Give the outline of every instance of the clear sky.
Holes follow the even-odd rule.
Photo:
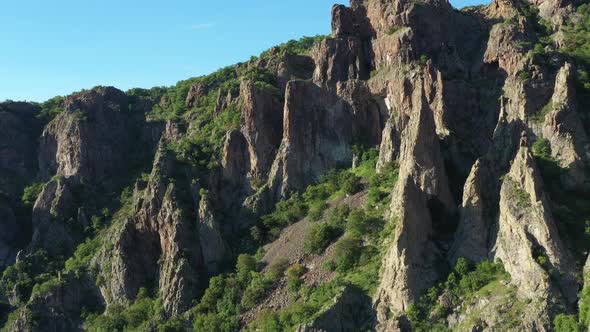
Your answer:
[[[219,68],[246,60],[272,46],[291,39],[330,32],[330,9],[335,2],[347,4],[348,0],[158,0],[1,0],[0,5],[0,99],[39,101],[98,85],[111,85],[124,90],[135,87],[169,86],[180,80],[209,73]],[[453,5],[458,8],[483,2],[481,0],[454,0]]]

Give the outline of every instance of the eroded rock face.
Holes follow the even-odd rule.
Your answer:
[[[0,104],[0,193],[6,196],[12,200],[20,197],[25,183],[29,182],[31,178],[34,178],[36,169],[36,155],[37,147],[36,138],[37,124],[35,120],[35,115],[37,108],[32,105],[25,103],[9,103],[5,104]]]
[[[16,332],[42,332],[65,331],[83,331],[82,324],[80,317],[81,311],[84,306],[99,305],[97,294],[94,292],[90,282],[69,277],[65,277],[56,281],[56,285],[53,286],[44,293],[34,295],[30,300],[19,312],[15,320],[6,326],[7,331]]]
[[[381,137],[388,113],[387,109],[380,99],[372,96],[369,88],[365,82],[360,80],[351,80],[344,82],[339,82],[336,86],[336,94],[346,101],[351,106],[353,119],[352,126],[353,136],[357,142],[370,146],[378,145],[381,141]]]
[[[132,125],[135,116],[140,118],[144,115],[129,109],[129,101],[123,92],[112,88],[99,88],[68,97],[64,102],[65,111],[47,126],[41,138],[39,164],[42,177],[46,179],[56,174],[68,177],[83,178],[88,181],[108,181],[112,177],[124,171],[129,156],[133,154],[133,148],[137,146],[138,136],[134,129],[138,125]]]
[[[339,81],[345,81],[351,79],[365,79],[369,78],[370,68],[369,58],[365,50],[364,43],[359,39],[355,37],[348,37],[344,38],[325,39],[314,49],[313,56],[316,67],[313,77],[313,81],[324,84],[334,84]]]
[[[33,234],[32,239],[29,245],[30,250],[34,250],[40,248],[44,248],[52,255],[64,255],[73,252],[76,246],[82,238],[82,232],[89,221],[83,217],[83,212],[79,208],[80,201],[76,194],[81,186],[68,178],[58,177],[49,181],[44,187],[35,204],[32,217],[33,223]]]
[[[479,262],[490,258],[492,252],[497,231],[497,219],[501,184],[499,179],[509,170],[510,164],[518,147],[522,127],[519,122],[509,122],[505,111],[502,109],[496,129],[492,137],[492,143],[488,152],[477,160],[473,166],[464,184],[458,229],[455,234],[455,240],[448,255],[450,261],[454,263],[458,258],[462,257],[474,262]]]
[[[199,83],[191,86],[188,93],[186,98],[186,102],[185,102],[188,108],[191,108],[195,106],[200,98],[204,96],[207,92],[207,87],[204,85]]]
[[[542,131],[542,135],[549,140],[551,147],[551,156],[557,160],[562,168],[566,169],[566,184],[571,188],[581,188],[586,185],[587,177],[586,166],[590,150],[586,134],[582,122],[579,117],[577,111],[577,103],[573,77],[574,71],[573,67],[568,63],[563,66],[559,71],[556,78],[554,92],[551,101],[546,107],[552,109],[545,117]]]
[[[411,108],[400,114],[404,119],[404,125],[401,131],[400,156],[400,177],[393,196],[392,211],[397,217],[397,226],[388,252],[383,262],[384,270],[376,300],[381,329],[386,330],[392,324],[390,314],[398,315],[405,311],[413,303],[437,280],[435,265],[441,254],[435,242],[436,230],[445,227],[445,215],[450,215],[454,209],[454,205],[450,190],[436,131],[433,111],[427,101],[426,86],[435,83],[436,73],[427,69],[415,79],[410,87]]]
[[[292,81],[287,85],[283,124],[283,138],[269,177],[269,184],[275,198],[286,197],[292,192],[304,189],[307,185],[317,180],[330,169],[340,165],[350,165],[352,161],[351,141],[352,137],[352,113],[350,107],[344,100],[312,83],[304,81]]]
[[[28,250],[44,248],[53,253],[70,254],[81,239],[84,229],[88,224],[90,215],[97,214],[95,205],[103,195],[119,189],[121,185],[128,181],[127,176],[141,165],[143,160],[149,159],[153,152],[154,138],[161,130],[159,125],[153,126],[145,122],[146,103],[127,96],[116,88],[100,87],[66,97],[61,106],[65,110],[48,124],[40,137],[39,158],[39,168],[40,178],[48,181],[33,210],[33,238]]]
[[[281,141],[283,115],[282,106],[277,96],[270,91],[259,88],[254,83],[247,81],[241,81],[240,94],[243,107],[242,111],[243,121],[242,131],[248,144],[249,160],[250,170],[249,168],[250,177],[257,179],[260,181],[265,181],[275,156],[276,152]]]
[[[543,184],[532,154],[527,146],[521,146],[513,162],[510,170],[504,179],[500,195],[499,228],[496,243],[496,258],[501,260],[512,278],[512,282],[516,285],[520,293],[528,298],[547,298],[547,310],[560,301],[566,305],[570,306],[575,303],[577,290],[575,266],[572,258],[568,250],[561,241],[542,188]],[[560,277],[557,282],[552,281],[548,271],[555,271]]]
[[[23,239],[21,227],[19,224],[10,204],[3,199],[0,199],[0,229],[2,229],[2,233],[0,235],[0,270],[2,270],[6,267],[14,263],[16,255],[22,245]]]
[[[35,180],[37,143],[36,138],[40,129],[40,124],[35,117],[39,108],[27,103],[4,102],[0,104],[0,228],[2,235],[0,235],[0,272],[5,267],[13,263],[17,252],[24,247],[30,236],[28,229],[29,221],[17,215],[22,214],[21,199],[25,186]]]
[[[251,168],[250,163],[250,158],[247,141],[243,134],[238,130],[231,130],[226,134],[223,153],[222,164],[225,179],[232,182],[240,184],[244,182]]]
[[[215,214],[210,198],[206,196],[202,196],[200,202],[198,215],[199,219],[198,230],[202,251],[203,260],[209,275],[215,275],[219,273],[220,266],[228,257],[229,250],[222,236],[220,226]]]
[[[175,175],[179,166],[171,155],[162,146],[157,154],[152,173],[142,195],[137,196],[134,208],[135,212],[132,218],[125,222],[113,244],[115,248],[107,259],[111,261],[113,273],[106,279],[108,283],[100,289],[108,304],[119,303],[125,304],[134,299],[140,287],[147,285],[151,282],[157,282],[166,312],[171,315],[177,315],[189,308],[192,299],[196,298],[203,287],[203,277],[204,265],[198,230],[191,216],[194,211],[183,202],[190,198],[190,189],[182,187],[181,183],[177,183],[167,180]]]

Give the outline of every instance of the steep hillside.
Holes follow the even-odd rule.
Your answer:
[[[7,331],[590,331],[590,148],[587,133],[590,128],[590,5],[572,0],[495,0],[488,5],[455,10],[444,0],[351,0],[350,6],[334,5],[332,12],[332,34],[287,42],[237,65],[166,88],[134,89],[124,92],[111,87],[97,87],[38,104],[6,102],[0,104],[0,324]]]

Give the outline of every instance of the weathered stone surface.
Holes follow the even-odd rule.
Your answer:
[[[435,237],[442,235],[435,232],[435,228],[445,228],[445,215],[453,213],[454,206],[436,132],[433,111],[427,101],[426,86],[436,83],[436,73],[427,69],[416,77],[409,89],[412,102],[411,108],[403,113],[405,123],[401,133],[400,156],[400,177],[393,196],[392,211],[397,218],[397,224],[390,247],[384,259],[384,271],[376,298],[376,302],[381,329],[385,329],[389,326],[390,314],[399,315],[409,307],[438,278],[434,264],[441,254],[435,242]]]
[[[374,98],[365,82],[360,80],[351,80],[344,82],[338,82],[336,86],[336,94],[347,102],[351,107],[353,113],[352,134],[358,144],[364,144],[368,146],[373,146],[378,145],[381,141],[381,137],[388,113],[386,107],[381,103],[379,98]]]
[[[190,199],[184,196],[188,194],[180,182],[177,184],[166,179],[175,175],[179,166],[174,159],[164,148],[160,148],[155,159],[152,173],[143,194],[136,197],[134,217],[124,223],[113,243],[114,249],[104,254],[113,267],[107,283],[100,289],[108,304],[119,303],[125,304],[134,299],[139,289],[153,281],[158,282],[165,310],[169,315],[177,315],[189,308],[191,302],[199,293],[203,286],[203,259],[196,224],[190,219],[191,208],[183,204],[183,200]]]
[[[351,141],[352,137],[352,113],[349,105],[344,101],[328,91],[310,82],[302,81],[292,81],[287,84],[283,125],[283,139],[269,177],[269,184],[274,197],[279,198],[288,196],[291,192],[304,189],[307,185],[317,180],[330,169],[340,165],[350,165],[352,161]]]
[[[549,303],[562,303],[570,307],[575,303],[577,290],[575,265],[569,252],[562,242],[559,235],[543,190],[543,184],[534,159],[529,149],[525,146],[521,146],[513,162],[510,170],[504,179],[500,195],[499,227],[495,251],[495,257],[501,260],[512,278],[512,283],[516,285],[520,294],[528,298],[545,298],[548,302],[548,310],[552,310]],[[555,271],[560,277],[555,281],[551,280],[549,270]]]
[[[214,111],[214,114],[217,115],[219,114],[227,108],[229,104],[228,101],[227,95],[224,95],[224,91],[220,88],[218,91],[218,95]],[[228,92],[230,95],[231,96],[231,92]]]
[[[79,318],[83,307],[92,305],[96,306],[100,305],[97,295],[92,284],[86,281],[77,279],[70,277],[64,277],[44,293],[33,295],[29,302],[20,309],[16,318],[11,324],[6,326],[8,332],[43,332],[66,331],[83,331],[81,318]]]
[[[566,169],[566,174],[565,183],[571,188],[582,188],[586,185],[587,179],[587,171],[586,166],[590,152],[587,136],[584,129],[583,124],[577,112],[577,104],[575,86],[573,75],[574,75],[574,68],[568,63],[563,66],[559,71],[556,78],[554,92],[550,104],[545,107],[551,107],[551,111],[545,116],[542,135],[549,140],[551,147],[551,156],[557,160],[562,168]]]
[[[47,179],[56,174],[81,180],[101,182],[109,182],[111,177],[124,173],[129,157],[134,154],[134,147],[142,146],[135,129],[140,124],[143,114],[129,109],[129,101],[123,92],[112,88],[98,88],[67,97],[64,102],[65,111],[47,126],[41,137],[39,164],[42,178]]]
[[[347,7],[343,5],[334,5],[332,9],[332,37],[337,38],[346,37],[355,34],[354,15],[352,9]]]
[[[207,87],[200,83],[196,83],[198,84],[193,84],[189,89],[185,102],[188,108],[191,108],[195,106],[200,98],[204,96],[207,92]]]
[[[249,176],[260,181],[264,182],[269,171],[282,138],[282,132],[283,110],[279,98],[270,91],[260,88],[255,84],[249,81],[242,81],[240,88],[240,96],[243,108],[242,109],[243,124],[242,131],[248,144],[249,159]]]
[[[214,275],[218,274],[222,263],[227,259],[229,250],[227,245],[223,239],[218,221],[215,215],[211,200],[207,195],[201,197],[198,214],[199,222],[197,229],[199,234],[199,240],[201,244],[203,260],[209,275]]]
[[[487,64],[495,64],[509,76],[515,75],[524,68],[526,57],[517,46],[521,42],[525,42],[529,40],[529,30],[528,32],[526,22],[521,16],[515,24],[505,24],[499,23],[494,25],[491,30],[483,59],[483,62]]]
[[[153,155],[155,137],[165,128],[145,122],[145,113],[149,103],[127,97],[123,92],[111,87],[100,87],[67,96],[61,105],[65,110],[46,126],[40,138],[39,157],[39,177],[48,182],[33,209],[33,238],[28,249],[45,248],[52,253],[70,254],[82,238],[82,233],[87,225],[89,216],[97,213],[95,205],[104,194],[119,190],[121,186],[127,182],[129,174]],[[172,125],[168,124],[166,131],[173,131]]]
[[[458,258],[462,257],[474,262],[479,262],[490,258],[497,231],[497,219],[501,184],[498,179],[509,170],[509,164],[517,150],[521,129],[519,122],[508,122],[506,112],[502,109],[496,129],[493,134],[491,147],[487,153],[475,162],[464,184],[462,202],[458,227],[455,236],[455,240],[449,254],[450,261],[454,263]]]
[[[251,169],[250,162],[250,156],[246,139],[242,133],[238,130],[230,130],[226,135],[224,145],[222,163],[224,178],[232,182],[240,184],[244,183],[248,173]]]
[[[69,178],[58,177],[49,181],[44,187],[33,208],[32,222],[33,228],[33,233],[31,241],[29,245],[29,250],[33,251],[40,248],[44,248],[52,255],[65,255],[72,252],[81,239],[81,232],[84,228],[83,220],[77,220],[79,201],[74,192],[77,185]]]
[[[351,79],[368,79],[370,72],[370,61],[368,56],[365,52],[365,49],[362,41],[355,37],[345,37],[347,38],[325,39],[313,50],[312,54],[316,67],[313,77],[314,82],[327,85],[334,84],[339,81],[345,81]]]

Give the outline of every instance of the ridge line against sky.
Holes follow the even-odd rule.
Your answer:
[[[109,85],[124,90],[136,87],[170,86],[180,80],[208,74],[220,68],[244,61],[275,45],[304,36],[330,33],[330,11],[334,3],[348,4],[348,1],[320,0],[255,0],[251,1],[231,0],[213,2],[201,0],[178,0],[166,2],[151,0],[114,0],[90,1],[58,0],[51,2],[44,0],[30,0],[0,4],[0,41],[3,47],[0,53],[0,101],[8,99],[42,102],[56,95],[66,95],[79,90],[99,85]],[[450,2],[457,8],[479,4],[482,0],[459,0]]]

